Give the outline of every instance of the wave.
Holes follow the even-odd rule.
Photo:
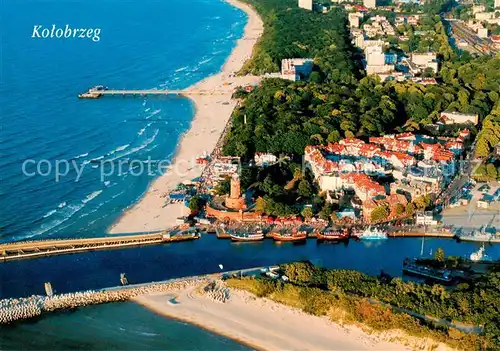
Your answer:
[[[52,210],[46,213],[43,217],[44,218],[50,217],[51,216],[58,211],[54,209],[55,210]]]
[[[105,181],[104,184],[106,186],[108,186],[110,183],[110,181]]]
[[[147,108],[143,111],[148,112],[152,109],[149,107]]]
[[[181,72],[189,68],[189,66],[185,66],[185,67],[180,68],[174,71],[177,72]]]
[[[83,153],[85,154],[81,154],[71,159],[75,160],[80,158],[85,157],[89,155],[89,153]]]
[[[67,206],[67,210],[62,214],[66,216],[65,217],[57,219],[45,224],[42,224],[37,231],[32,231],[27,235],[24,236],[24,239],[33,237],[41,235],[55,228],[68,220],[76,213],[82,209],[86,204],[80,204],[78,205],[71,205]]]
[[[127,152],[126,153],[116,157],[108,160],[109,162],[114,161],[118,159],[129,155],[141,150],[145,148],[153,142],[156,138],[159,133],[159,129],[156,129],[151,137],[147,139],[139,146],[131,149]]]
[[[153,122],[149,122],[145,127],[140,130],[137,134],[140,136],[144,133],[147,128],[151,126]]]
[[[66,206],[66,202],[63,202],[59,204],[58,207],[59,208],[64,208]]]
[[[212,57],[209,58],[204,60],[198,63],[201,65],[209,62],[214,58]]]
[[[82,204],[83,202],[84,204],[92,200],[101,194],[103,190],[97,190],[99,191],[95,191],[87,196],[86,198],[82,200]]]
[[[155,110],[149,115],[144,118],[147,119],[148,119],[152,117],[161,112],[161,109],[156,109],[158,110]]]

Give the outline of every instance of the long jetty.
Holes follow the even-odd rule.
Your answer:
[[[0,261],[8,261],[18,259],[25,259],[45,256],[78,252],[138,246],[158,244],[199,239],[199,234],[193,233],[181,233],[171,236],[169,232],[160,232],[162,233],[119,236],[113,236],[79,239],[69,239],[51,240],[31,241],[17,242],[0,245]]]

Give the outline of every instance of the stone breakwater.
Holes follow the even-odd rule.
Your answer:
[[[56,295],[50,297],[38,295],[31,296],[26,298],[10,299],[6,299],[0,300],[0,324],[7,324],[16,321],[40,316],[42,313],[73,308],[105,303],[126,301],[138,296],[156,293],[179,291],[191,287],[211,282],[209,278],[202,277],[183,280],[178,280],[162,283],[153,283],[137,286],[123,287],[112,289],[98,290],[94,290]]]
[[[224,303],[228,301],[230,298],[230,290],[226,287],[222,281],[213,281],[204,287],[203,292],[205,296],[216,302]]]

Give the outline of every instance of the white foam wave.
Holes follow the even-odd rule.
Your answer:
[[[52,210],[46,213],[43,217],[44,218],[50,217],[52,215],[58,211],[54,209],[55,210]]]
[[[73,158],[76,159],[77,159],[88,156],[89,153],[83,153],[85,154],[81,154]]]
[[[66,206],[66,202],[63,202],[59,204],[58,207],[58,208],[62,208]]]
[[[213,58],[214,57],[210,57],[210,58],[204,60],[199,63],[200,65],[210,62]]]
[[[106,186],[108,186],[110,183],[110,181],[105,181],[104,184]]]
[[[153,142],[156,138],[159,132],[159,129],[156,129],[151,137],[145,140],[141,145],[131,149],[127,152],[126,153],[114,158],[109,160],[109,161],[113,161],[117,159],[122,157],[127,156],[141,150],[145,148]]]
[[[102,193],[102,190],[97,190],[99,191],[95,191],[88,195],[87,196],[86,198],[82,200],[82,204],[83,202],[84,204],[92,200],[98,196]]]
[[[189,68],[189,66],[185,66],[185,67],[180,68],[174,71],[177,72],[181,72]]]
[[[63,218],[55,219],[50,222],[42,224],[38,230],[30,233],[31,234],[24,237],[29,238],[41,235],[55,228],[69,219],[77,212],[81,210],[86,204],[80,204],[78,205],[68,205],[65,211],[60,213],[65,216]]]
[[[151,110],[150,106],[149,108],[147,108],[143,111],[148,112]]]

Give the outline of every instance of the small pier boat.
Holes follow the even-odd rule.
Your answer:
[[[326,228],[326,229],[318,231],[315,233],[318,240],[339,241],[343,240],[347,240],[349,237],[349,233],[347,229],[346,228],[342,229],[338,229]]]

